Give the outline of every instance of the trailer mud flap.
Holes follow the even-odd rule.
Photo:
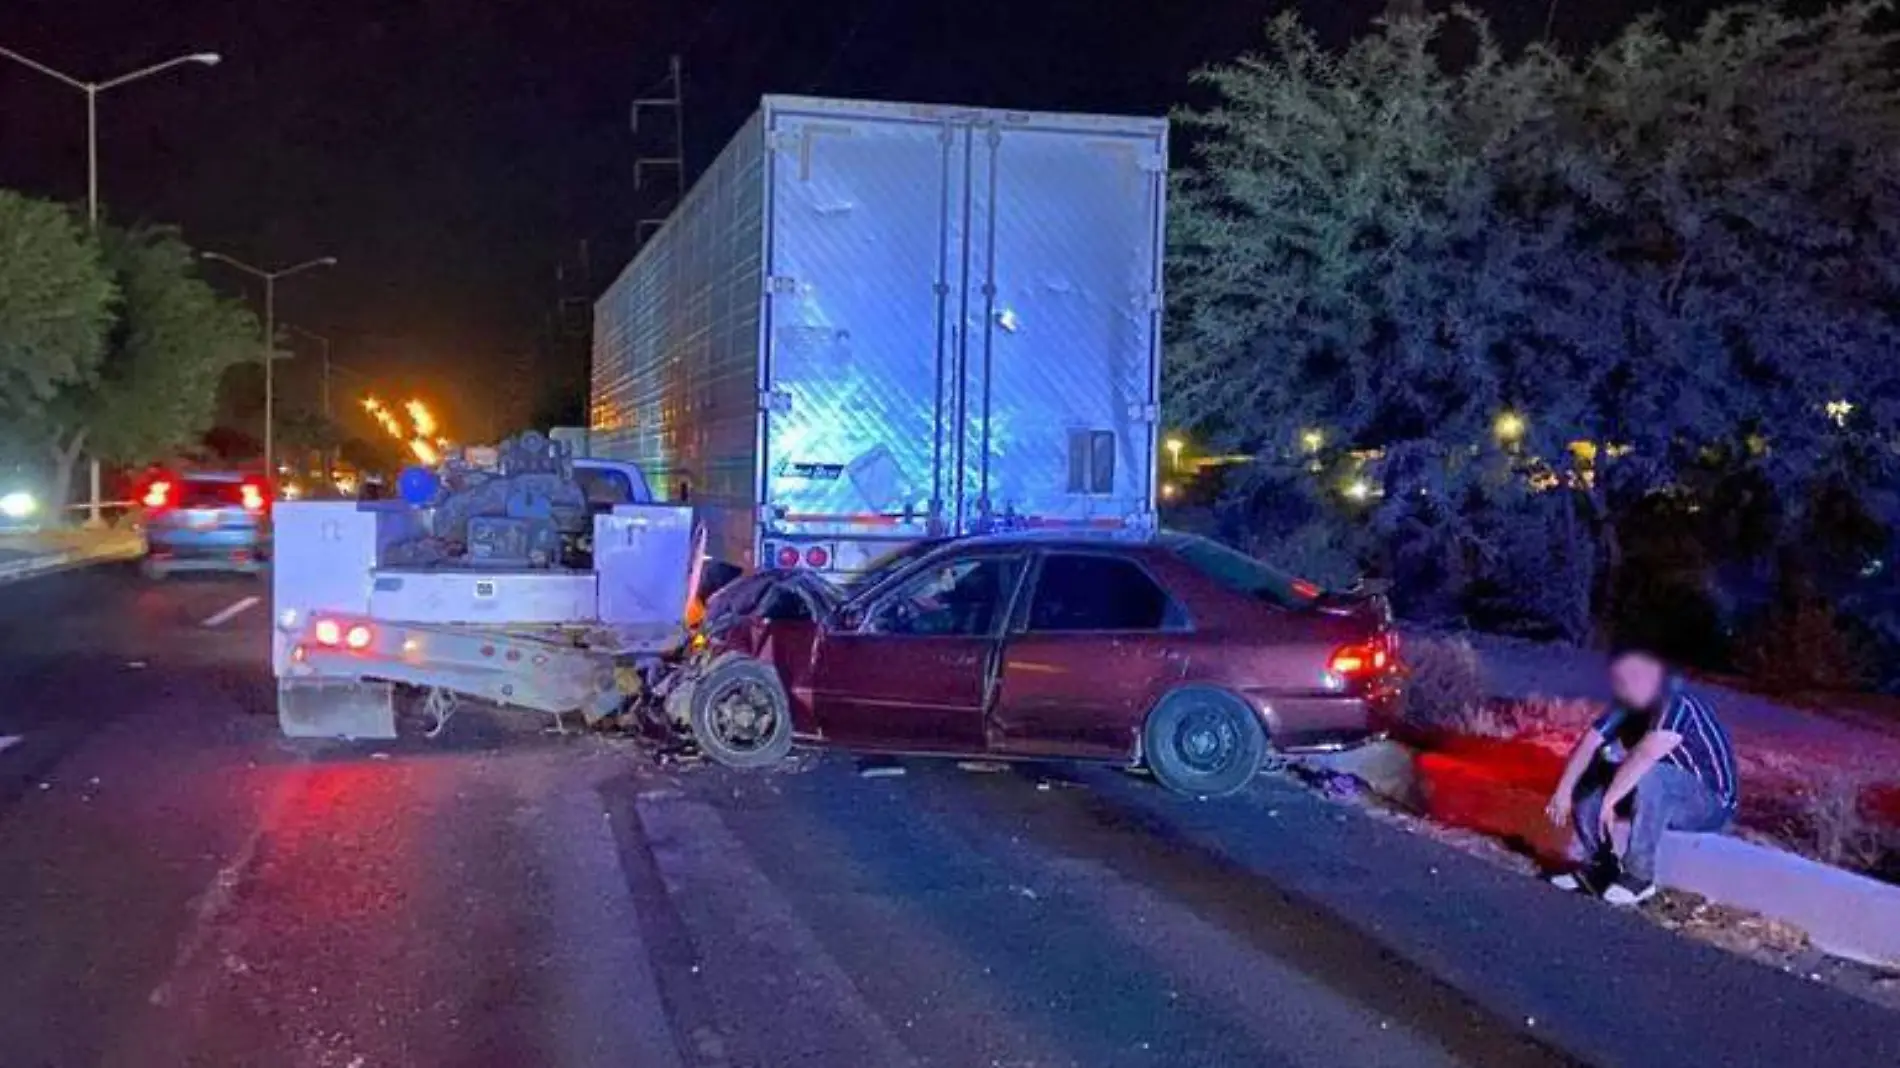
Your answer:
[[[326,679],[280,679],[278,685],[278,716],[282,732],[289,737],[371,739],[392,739],[397,738],[393,687],[390,683]]]

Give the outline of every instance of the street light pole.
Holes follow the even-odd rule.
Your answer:
[[[265,477],[270,484],[274,484],[279,474],[274,459],[274,366],[276,354],[275,347],[275,318],[274,303],[275,275],[266,274],[265,279],[265,301],[266,313],[264,337],[265,395],[264,441]]]
[[[98,83],[80,80],[14,51],[0,47],[0,55],[84,93],[87,101],[87,150],[88,164],[87,195],[88,227],[96,236],[99,223],[99,187],[97,101],[100,92],[186,64],[213,66],[221,61],[220,54],[208,52],[184,55]],[[101,471],[99,462],[95,457],[89,464],[90,503],[85,527],[98,528],[104,525],[101,510]],[[60,487],[62,503],[71,487]]]
[[[0,57],[4,57],[54,79],[85,94],[87,99],[88,185],[88,225],[96,231],[99,220],[97,100],[99,92],[188,64],[214,66],[222,60],[219,54],[208,52],[183,55],[101,82],[89,82],[73,77],[11,50],[0,48]]]
[[[297,334],[320,343],[322,347],[322,373],[320,385],[320,397],[321,409],[324,419],[327,440],[332,440],[335,429],[331,404],[331,342],[329,338],[290,324],[287,328]],[[327,482],[334,467],[333,450],[327,446],[323,451],[323,478]]]
[[[265,323],[263,356],[265,371],[264,457],[267,477],[274,481],[278,473],[275,461],[274,439],[275,285],[277,280],[317,267],[336,266],[336,257],[325,256],[273,271],[257,267],[224,254],[215,252],[201,252],[203,259],[219,261],[264,281],[265,287]]]
[[[87,195],[89,227],[96,235],[99,219],[97,108],[97,91],[89,86],[86,90],[88,143],[88,190]]]

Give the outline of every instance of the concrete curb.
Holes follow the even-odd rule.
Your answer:
[[[1704,896],[1714,902],[1754,912],[1804,930],[1816,948],[1837,957],[1879,967],[1900,968],[1900,887],[1728,835],[1668,833],[1658,855],[1658,877],[1663,886]],[[1305,759],[1309,764],[1362,779],[1370,790],[1427,819],[1434,818],[1433,779],[1418,774],[1415,752],[1397,742],[1383,742],[1343,753]],[[1453,819],[1448,824],[1527,844],[1540,854],[1556,844],[1543,814],[1544,794],[1475,774],[1458,778],[1461,786],[1484,795],[1461,798],[1457,807],[1466,810],[1481,801],[1481,826]],[[1448,766],[1458,763],[1442,754],[1430,755]]]
[[[30,556],[25,559],[0,563],[0,583],[18,581],[69,569],[113,561],[134,559],[143,554],[142,545],[115,545],[83,550],[58,551]]]
[[[1803,929],[1815,947],[1834,956],[1878,967],[1900,968],[1900,887],[1727,835],[1692,835],[1669,832],[1658,854],[1658,877],[1664,886],[1700,894],[1715,902],[1755,912]]]

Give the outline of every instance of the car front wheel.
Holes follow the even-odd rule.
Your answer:
[[[1239,791],[1253,778],[1265,757],[1268,739],[1253,711],[1232,695],[1212,688],[1194,687],[1176,691],[1165,698],[1148,716],[1143,735],[1145,761],[1159,783],[1174,791],[1198,797],[1218,797]]]
[[[778,762],[789,753],[794,738],[788,698],[778,675],[769,665],[748,657],[730,654],[712,663],[700,677],[692,682],[689,697],[691,730],[701,751],[714,762],[733,768],[759,768]]]

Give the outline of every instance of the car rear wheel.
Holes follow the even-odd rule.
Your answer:
[[[776,672],[768,665],[749,657],[730,655],[715,661],[690,687],[690,721],[692,732],[702,752],[715,763],[734,768],[759,768],[783,760],[792,747],[793,731],[788,698]]]
[[[1195,686],[1169,694],[1149,715],[1143,734],[1145,761],[1157,780],[1171,790],[1197,797],[1218,797],[1241,790],[1254,776],[1266,755],[1267,738],[1257,718],[1245,704],[1223,691]]]

